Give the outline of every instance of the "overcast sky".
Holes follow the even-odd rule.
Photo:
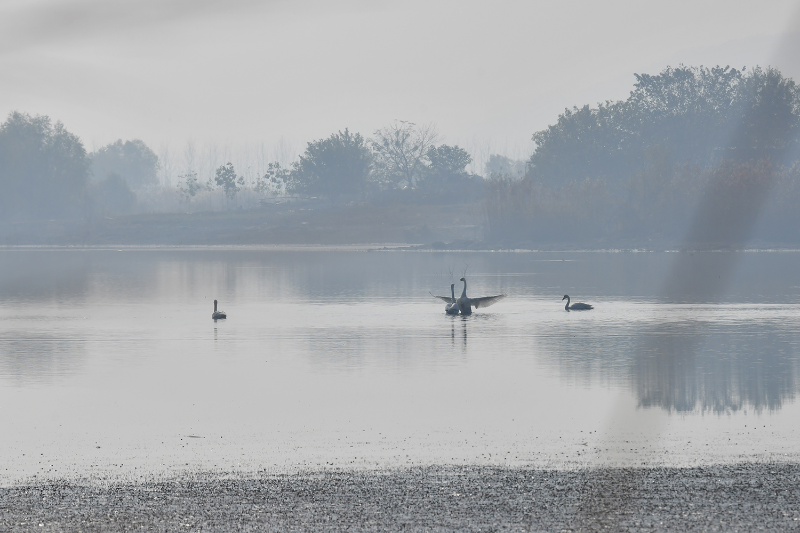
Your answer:
[[[83,138],[89,150],[119,138],[141,138],[153,147],[166,142],[275,142],[282,137],[297,143],[322,137],[346,127],[367,135],[395,119],[435,124],[447,141],[467,145],[491,141],[499,152],[527,147],[532,133],[551,124],[565,107],[627,97],[637,72],[657,73],[668,65],[772,65],[800,82],[800,1],[721,1],[454,1],[178,0],[4,0],[0,5],[0,112],[4,117],[12,110],[49,115]]]

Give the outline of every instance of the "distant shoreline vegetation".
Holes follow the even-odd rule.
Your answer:
[[[91,153],[87,152],[79,138],[68,132],[62,122],[52,124],[49,117],[12,112],[0,127],[0,183],[7,192],[0,201],[0,222],[27,221],[56,218],[96,217],[143,213],[222,211],[260,207],[276,200],[298,198],[322,198],[336,204],[352,202],[447,204],[480,202],[486,180],[466,169],[472,162],[472,156],[462,147],[439,144],[435,126],[399,121],[375,132],[370,139],[346,129],[307,144],[306,149],[290,164],[269,160],[260,153],[258,169],[236,167],[224,150],[198,155],[192,143],[188,143],[184,155],[184,164],[176,183],[160,183],[158,175],[169,162],[163,161],[141,140],[116,141]],[[525,163],[494,154],[486,164],[487,172],[513,167],[517,172]]]
[[[257,169],[236,167],[222,152],[202,164],[192,145],[187,145],[180,171],[174,172],[174,161],[159,158],[143,141],[119,140],[88,154],[80,139],[46,117],[12,112],[0,128],[0,224],[52,219],[98,219],[128,214],[241,210],[299,198],[316,198],[338,206],[354,203],[379,205],[472,205],[484,227],[484,241],[497,245],[537,247],[560,243],[584,246],[612,246],[618,243],[665,241],[711,246],[738,246],[752,236],[768,242],[800,244],[800,89],[776,69],[678,66],[655,75],[639,74],[627,100],[566,109],[554,124],[533,134],[535,149],[526,162],[491,153],[480,175],[468,171],[473,156],[461,147],[441,144],[435,127],[397,120],[368,138],[345,129],[310,143],[295,161],[262,160]],[[166,165],[178,178],[175,183],[158,180]]]
[[[539,245],[553,243],[682,242],[688,246],[717,247],[739,246],[751,237],[769,242],[800,243],[800,91],[792,79],[784,78],[777,69],[694,68],[682,66],[666,69],[657,75],[636,75],[637,81],[627,100],[565,110],[554,125],[532,135],[536,144],[524,180],[494,179],[489,181],[485,202],[489,242]]]

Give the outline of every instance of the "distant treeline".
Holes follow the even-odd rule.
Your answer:
[[[66,130],[60,122],[53,124],[47,116],[32,116],[14,111],[0,127],[0,189],[0,220],[9,221],[74,218],[83,217],[97,210],[119,212],[129,211],[136,199],[135,191],[154,186],[157,182],[158,157],[141,141],[118,141],[88,154],[79,138]],[[90,180],[93,174],[99,175],[99,180]]]
[[[371,140],[345,129],[326,138],[310,142],[297,160],[286,168],[276,161],[268,163],[264,174],[245,176],[230,162],[217,166],[211,175],[200,177],[195,169],[188,168],[173,188],[158,183],[159,157],[141,140],[117,141],[88,154],[79,138],[68,132],[60,122],[53,125],[48,117],[13,112],[0,127],[0,185],[4,192],[0,199],[0,221],[72,218],[84,216],[127,214],[138,204],[148,203],[154,211],[204,210],[215,204],[229,209],[258,206],[263,199],[290,196],[318,197],[336,202],[447,203],[476,202],[482,199],[484,179],[465,170],[473,159],[463,148],[438,143],[434,127],[399,121],[375,132]],[[501,156],[492,156],[487,168],[520,173],[518,163]]]
[[[763,242],[800,243],[800,182],[800,89],[776,69],[668,68],[658,75],[636,75],[637,82],[628,100],[566,110],[552,126],[533,135],[536,147],[529,161],[525,178],[521,181],[496,177],[489,183],[485,203],[490,240],[516,245],[540,246],[555,243],[569,243],[586,246],[646,243],[652,241],[705,246],[739,246],[753,235]]]
[[[13,112],[0,127],[0,221],[8,221],[105,216],[146,211],[173,212],[257,207],[275,199],[305,197],[334,203],[411,204],[482,204],[485,215],[485,241],[512,246],[640,246],[650,242],[710,246],[738,246],[751,237],[780,245],[800,243],[800,89],[776,69],[697,68],[680,66],[654,75],[638,74],[628,100],[565,110],[554,125],[532,135],[536,147],[527,163],[492,154],[480,176],[468,171],[473,157],[460,146],[440,144],[434,127],[398,121],[374,132],[370,139],[345,129],[311,142],[294,162],[262,161],[257,172],[217,158],[199,174],[194,153],[187,152],[187,164],[176,184],[159,183],[158,172],[163,163],[142,140],[117,141],[88,154],[79,138],[45,117]]]
[[[362,200],[399,202],[452,203],[478,200],[482,196],[484,180],[481,176],[471,174],[465,169],[472,161],[470,154],[458,146],[436,145],[438,136],[433,126],[417,126],[412,123],[399,121],[375,132],[372,140],[346,129],[333,134],[329,137],[308,143],[306,149],[288,169],[277,163],[271,163],[266,173],[256,179],[255,188],[258,192],[286,193],[348,201]],[[231,167],[221,175],[219,169],[214,182],[232,194],[236,193],[238,184],[245,183],[242,177],[235,178]]]

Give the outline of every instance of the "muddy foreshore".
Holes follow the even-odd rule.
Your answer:
[[[269,474],[244,476],[240,474],[200,473],[159,481],[49,481],[17,484],[0,489],[0,531],[336,531],[385,531],[408,530],[431,531],[577,531],[586,530],[635,531],[783,531],[800,529],[800,464],[743,464],[687,468],[617,468],[568,471],[482,467],[431,467],[384,471],[335,470],[281,475]]]

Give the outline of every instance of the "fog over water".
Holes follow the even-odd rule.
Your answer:
[[[511,253],[371,251],[344,248],[8,249],[0,251],[0,369],[1,479],[5,483],[31,476],[161,476],[185,470],[287,471],[305,467],[389,467],[425,464],[488,464],[569,467],[597,464],[689,465],[754,460],[797,460],[800,346],[800,288],[797,252],[683,253],[565,252]],[[507,293],[509,298],[466,317],[450,317],[428,291],[444,295],[466,268],[470,296]],[[685,291],[670,290],[663,280],[683,261],[697,262]],[[561,296],[594,304],[592,312],[565,312]],[[731,264],[725,292],[703,291],[724,268]],[[215,297],[230,318],[215,323],[210,317]]]

